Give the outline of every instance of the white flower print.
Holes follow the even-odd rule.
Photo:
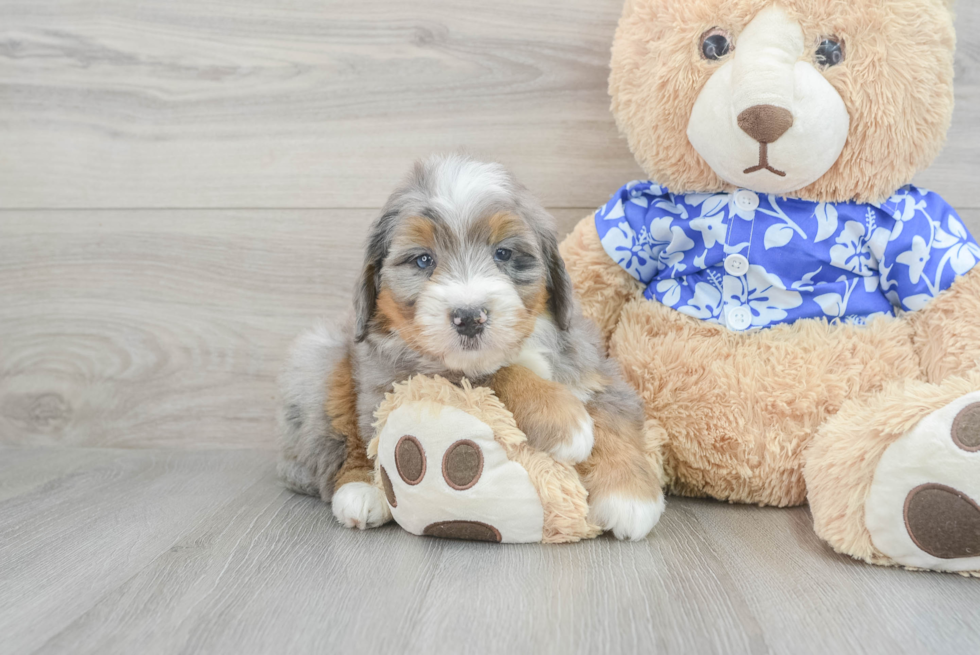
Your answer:
[[[802,295],[797,291],[784,288],[782,280],[776,275],[768,272],[763,266],[752,264],[744,278],[725,277],[726,296],[736,305],[741,304],[748,305],[752,311],[753,319],[751,324],[755,327],[763,327],[783,321],[788,315],[787,310],[799,307],[802,303]]]
[[[843,296],[838,293],[832,293],[822,294],[814,297],[814,301],[820,306],[825,315],[829,317],[838,319],[844,317],[852,294],[857,286],[859,280],[855,279],[852,283],[847,283],[846,277],[841,279],[845,284],[845,291]]]
[[[605,250],[617,263],[647,287],[647,296],[690,316],[724,325],[727,311],[736,305],[751,310],[753,328],[810,318],[861,324],[878,316],[920,309],[957,279],[980,264],[980,247],[948,204],[937,195],[911,186],[899,190],[886,202],[875,204],[814,202],[760,195],[761,206],[752,211],[739,210],[730,193],[675,194],[648,181],[626,185],[596,212],[595,226]],[[735,253],[749,260],[749,271],[743,275],[728,275],[724,262]]]
[[[818,223],[818,230],[814,241],[818,243],[827,239],[834,235],[837,231],[839,223],[837,210],[833,204],[823,203],[819,203],[815,209],[814,215]]]
[[[710,249],[715,246],[717,242],[724,242],[726,237],[726,228],[723,213],[710,216],[704,216],[691,220],[690,224],[692,228],[701,234],[705,247]]]
[[[869,275],[878,268],[877,258],[873,256],[873,250],[878,249],[883,242],[887,241],[888,233],[886,229],[874,227],[873,217],[868,217],[869,235],[864,224],[854,221],[847,221],[843,229],[836,239],[837,245],[830,248],[831,265],[862,275]]]
[[[686,269],[686,265],[681,263],[685,256],[685,253],[695,247],[695,242],[689,238],[680,226],[674,225],[669,230],[669,241],[666,248],[662,250],[658,258],[658,263],[661,270],[668,268],[673,268],[673,273],[677,273]]]
[[[784,320],[788,315],[785,310],[799,307],[802,303],[802,297],[799,292],[785,289],[779,277],[766,271],[762,266],[752,265],[746,277],[749,286],[747,303],[753,311],[753,326],[761,327]]]
[[[710,249],[720,242],[724,243],[726,236],[725,215],[724,211],[727,201],[727,195],[712,195],[698,198],[701,210],[700,216],[690,221],[690,227],[700,233],[706,248]]]
[[[949,216],[949,228],[955,238],[954,242],[950,247],[948,254],[952,266],[957,275],[962,275],[971,270],[980,260],[980,246],[969,241],[969,234],[963,224],[954,216]]]
[[[929,294],[916,294],[905,298],[903,302],[904,308],[910,311],[917,311],[925,307],[933,298],[933,296]]]
[[[623,268],[639,281],[649,282],[660,267],[656,258],[652,256],[647,246],[627,222],[623,221],[615,227],[610,229],[602,240],[603,247],[607,254]]]
[[[807,240],[807,235],[797,223],[791,219],[779,205],[774,195],[769,195],[768,199],[772,210],[757,209],[762,213],[780,219],[781,223],[774,224],[766,230],[764,241],[766,250],[784,247],[790,242],[795,234],[799,235],[803,240]]]
[[[890,235],[890,240],[894,242],[901,234],[905,223],[913,219],[918,211],[923,211],[926,207],[926,203],[924,199],[920,199],[918,203],[908,189],[902,189],[891,197],[888,202],[894,205],[895,208],[892,215],[895,220],[895,224]],[[919,190],[922,194],[929,193],[924,190]]]
[[[695,285],[695,291],[693,296],[688,302],[686,306],[679,310],[684,313],[697,318],[705,320],[710,319],[716,319],[721,316],[722,306],[722,294],[718,289],[710,284],[701,282]]]
[[[679,282],[675,279],[669,278],[658,282],[656,289],[661,296],[661,303],[668,306],[673,307],[679,302],[681,295],[681,290]]]
[[[929,259],[930,255],[930,250],[929,246],[923,238],[917,235],[913,238],[911,250],[899,254],[896,258],[897,262],[909,267],[909,275],[910,279],[913,284],[918,284],[922,276],[925,266]]]

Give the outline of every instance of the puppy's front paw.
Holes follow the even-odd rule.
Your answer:
[[[376,486],[363,482],[350,482],[340,487],[334,494],[332,500],[332,511],[337,520],[347,528],[367,529],[379,526],[390,520],[391,515],[382,493]]]
[[[553,458],[558,461],[571,464],[578,464],[588,459],[594,446],[594,424],[590,415],[584,411],[584,416],[565,438],[556,442],[549,450]]]
[[[645,538],[658,522],[665,508],[665,502],[663,494],[656,500],[635,498],[618,494],[610,494],[595,500],[590,509],[590,519],[606,531],[611,530],[617,539],[637,541]]]

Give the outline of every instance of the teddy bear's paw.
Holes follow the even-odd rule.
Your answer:
[[[574,465],[585,461],[591,454],[595,443],[593,418],[586,412],[578,424],[566,438],[549,449],[549,453],[557,461]]]
[[[665,507],[665,500],[663,494],[656,500],[636,498],[619,494],[609,494],[594,501],[590,506],[590,520],[606,531],[612,531],[615,537],[622,540],[636,541],[645,538],[659,521]]]
[[[362,530],[379,526],[390,520],[391,514],[385,502],[383,494],[376,486],[363,482],[350,482],[341,486],[334,494],[332,500],[332,511],[337,520],[347,528],[356,528]]]
[[[495,439],[493,429],[486,423],[459,408],[428,403],[408,403],[391,412],[377,438],[378,470],[387,503],[396,521],[406,530],[414,534],[446,538],[501,542],[536,542],[542,540],[544,523],[543,505],[527,471],[518,463],[509,459],[504,449]]]
[[[964,396],[927,416],[909,432],[890,445],[878,463],[865,508],[865,520],[873,542],[879,550],[899,564],[912,567],[951,571],[980,571],[980,392]]]

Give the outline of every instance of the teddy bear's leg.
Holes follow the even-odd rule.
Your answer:
[[[579,300],[584,315],[594,321],[601,331],[604,341],[608,341],[618,322],[619,315],[625,304],[642,289],[642,285],[608,255],[604,250],[596,229],[593,215],[589,216],[580,221],[569,236],[564,240],[559,249]]]
[[[951,376],[956,376],[980,369],[980,265],[958,280],[948,289],[931,301],[922,309],[909,315],[909,322],[913,331],[913,344],[925,377],[928,381],[938,383]]]
[[[917,381],[894,382],[870,398],[850,400],[819,430],[807,452],[804,472],[815,531],[838,551],[872,563],[948,571],[980,573],[980,372],[974,371],[960,377],[952,377],[939,384]]]

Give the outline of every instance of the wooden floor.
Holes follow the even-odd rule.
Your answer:
[[[368,533],[341,529],[322,502],[283,491],[274,477],[274,454],[253,450],[197,451],[102,449],[6,449],[0,457],[0,653],[339,653],[814,653],[951,654],[980,652],[980,583],[958,576],[871,567],[834,554],[814,536],[806,509],[776,510],[674,498],[653,537],[641,543],[621,543],[609,538],[563,546],[470,544],[412,536],[391,525]]]
[[[460,544],[412,537],[391,526],[367,534],[341,530],[322,503],[284,492],[273,478],[275,379],[290,340],[319,316],[346,311],[357,274],[366,230],[393,185],[417,157],[458,148],[508,165],[568,229],[627,181],[644,176],[616,131],[606,92],[610,44],[623,0],[276,0],[0,0],[0,654],[49,653],[761,653],[980,653],[980,580],[871,567],[834,554],[814,536],[806,509],[774,510],[674,499],[653,537],[636,545],[607,538],[565,547]],[[980,2],[958,0],[955,116],[945,152],[915,181],[944,195],[980,236]]]

